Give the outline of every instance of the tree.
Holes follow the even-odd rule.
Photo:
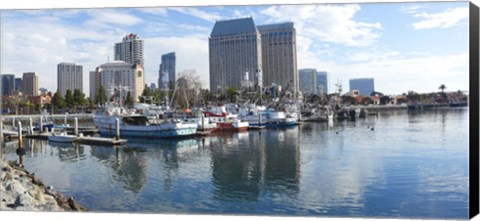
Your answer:
[[[382,93],[377,91],[373,91],[370,95],[371,96],[377,96],[382,97],[385,95]]]
[[[30,114],[30,108],[34,106],[34,104],[29,100],[25,102],[25,105],[27,109],[27,114]]]
[[[380,103],[381,105],[385,105],[389,103],[390,103],[391,99],[389,96],[382,96],[380,99]]]
[[[409,103],[410,102],[416,102],[421,101],[422,97],[421,99],[420,93],[419,95],[417,92],[412,91],[408,91],[407,98]]]
[[[103,86],[101,85],[98,90],[97,93],[95,101],[95,104],[101,104],[99,105],[104,106],[108,99],[106,92]]]
[[[65,99],[65,103],[68,108],[71,108],[75,106],[73,94],[71,90],[67,90],[66,92]]]
[[[86,103],[85,94],[80,91],[80,89],[75,89],[73,95],[73,100],[75,108],[75,110],[78,106],[83,107]]]
[[[202,84],[198,75],[197,75],[195,70],[185,70],[179,73],[178,72],[179,77],[176,82],[176,92],[175,99],[177,104],[185,108],[189,108],[192,105],[198,104],[201,99],[199,99],[200,92]]]
[[[125,101],[125,105],[129,108],[132,108],[134,105],[134,101],[130,91],[127,94]]]
[[[443,95],[444,91],[447,87],[443,84],[441,84],[439,88],[442,92]]]
[[[238,94],[237,90],[234,88],[228,88],[226,92],[227,96],[227,97],[230,101],[231,102],[236,102],[236,97]]]
[[[58,109],[56,110],[64,108],[66,104],[64,99],[63,97],[59,91],[57,91],[54,95],[51,102],[53,104],[54,108]]]
[[[154,95],[150,89],[147,85],[146,83],[142,92],[141,96],[139,96],[139,100],[142,104],[143,103],[147,100],[145,98],[149,97],[153,97],[153,95]]]

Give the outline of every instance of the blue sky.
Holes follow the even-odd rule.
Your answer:
[[[345,92],[350,78],[375,77],[375,90],[388,94],[400,94],[407,91],[428,92],[437,91],[440,84],[445,84],[448,90],[468,90],[468,2],[425,2],[421,3],[381,3],[241,6],[185,7],[82,9],[2,11],[2,73],[10,73],[19,76],[24,72],[35,71],[40,74],[40,86],[56,91],[56,65],[61,62],[73,62],[83,65],[84,91],[88,96],[88,73],[107,61],[107,57],[113,58],[113,45],[129,33],[137,33],[145,42],[145,71],[147,84],[157,82],[161,54],[175,51],[177,56],[177,72],[194,69],[202,81],[204,88],[208,88],[209,77],[208,62],[208,37],[214,25],[215,21],[252,16],[257,25],[289,21],[294,21],[297,32],[298,68],[315,68],[319,71],[328,71],[330,79],[329,92],[333,92],[335,82],[341,82]]]

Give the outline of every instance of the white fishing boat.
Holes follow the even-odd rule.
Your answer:
[[[209,117],[211,123],[216,123],[217,127],[218,128],[214,131],[244,131],[248,129],[249,125],[249,123],[243,121],[238,118],[238,115],[234,114],[227,113],[225,106],[220,106],[216,107],[211,107],[208,111],[204,112],[205,116]]]
[[[139,137],[158,138],[179,137],[192,135],[196,133],[197,128],[197,124],[193,123],[186,123],[176,119],[167,119],[160,122],[150,122],[146,116],[128,111],[121,107],[111,107],[104,111],[95,114],[94,119],[94,124],[99,130],[100,134],[108,136],[116,136],[117,124],[115,119],[119,119],[119,128],[120,136],[129,137]]]
[[[48,139],[50,142],[67,143],[73,143],[71,142],[75,141],[76,137],[75,135],[69,135],[65,132],[60,132],[62,133],[53,133],[50,137],[49,135]]]
[[[297,125],[298,123],[298,116],[290,113],[288,115],[286,112],[282,111],[278,111],[272,108],[268,108],[266,114],[267,112],[267,120],[265,126],[270,127],[277,127],[290,126]]]

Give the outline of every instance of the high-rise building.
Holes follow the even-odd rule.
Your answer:
[[[328,73],[324,71],[318,71],[317,74],[316,85],[317,83],[317,94],[322,95],[322,94],[324,95],[328,94]]]
[[[141,95],[144,89],[145,84],[145,80],[143,68],[141,65],[133,65],[129,63],[121,61],[115,61],[100,65],[96,70],[96,73],[93,77],[95,78],[100,77],[100,82],[107,92],[107,94],[111,94],[113,88],[117,86],[121,86],[128,89],[131,93],[132,97],[137,101],[139,96]],[[90,76],[90,81],[92,81],[92,73]],[[97,86],[100,87],[100,85]]]
[[[15,78],[15,84],[14,82],[15,86],[14,86],[15,88],[15,93],[22,92],[23,94],[23,79],[21,78]]]
[[[118,61],[124,61],[128,63],[134,64],[138,64],[144,67],[144,43],[142,39],[136,34],[131,33],[125,36],[121,41],[123,42],[115,43],[114,50],[114,59]]]
[[[15,76],[12,74],[2,74],[1,77],[1,88],[2,86],[1,92],[1,96],[5,96],[12,95],[15,93]]]
[[[150,86],[150,88],[151,92],[155,92],[156,88],[156,87],[155,83],[151,83]]]
[[[371,94],[374,90],[374,79],[372,78],[359,78],[355,79],[350,79],[350,91],[357,90],[358,90],[360,95],[365,96],[370,96]]]
[[[161,56],[161,62],[159,70],[159,88],[161,89],[170,88],[174,88],[175,86],[176,74],[176,57],[175,52],[170,52],[172,53],[168,53]]]
[[[309,68],[307,69],[301,69],[297,72],[299,72],[299,82],[300,90],[304,95],[317,94],[317,73],[316,69],[313,69]]]
[[[22,78],[23,85],[23,89],[22,91],[24,95],[31,96],[38,96],[39,92],[39,77],[36,72],[25,72],[27,73],[23,73],[23,80]]]
[[[92,101],[95,101],[97,93],[100,87],[101,83],[101,73],[97,71],[90,71],[89,74],[89,96]]]
[[[81,92],[83,92],[83,69],[81,65],[79,65],[72,63],[61,63],[57,65],[57,90],[61,93],[62,97],[66,95],[66,91],[69,90],[73,93],[75,89],[80,89]]]
[[[262,81],[259,81],[258,74],[262,68],[262,60],[261,37],[254,23],[253,18],[245,18],[221,21],[217,21],[214,26],[209,38],[209,59],[210,81],[210,91],[215,92],[219,91],[224,91],[229,88],[235,88],[240,89],[242,81],[246,73],[248,73],[248,79],[252,80],[255,85],[263,85]]]
[[[299,79],[297,67],[296,32],[293,22],[288,22],[284,23],[264,25],[256,26],[261,35],[262,61],[263,81],[264,85],[268,86],[272,84],[280,85],[285,88],[289,85],[288,90],[292,92],[297,93],[300,88],[299,83]]]

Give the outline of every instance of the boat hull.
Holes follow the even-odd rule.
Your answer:
[[[67,136],[61,135],[51,135],[53,136],[49,136],[48,139],[50,142],[67,143],[72,143],[76,138],[75,136],[71,135],[65,135]]]
[[[119,132],[121,137],[134,137],[157,138],[164,138],[179,137],[190,136],[195,134],[197,130],[197,124],[171,123],[163,123],[156,125],[132,125],[120,124]],[[101,135],[108,136],[116,136],[116,124],[115,119],[104,118],[102,119],[94,119],[95,124],[98,128]]]

